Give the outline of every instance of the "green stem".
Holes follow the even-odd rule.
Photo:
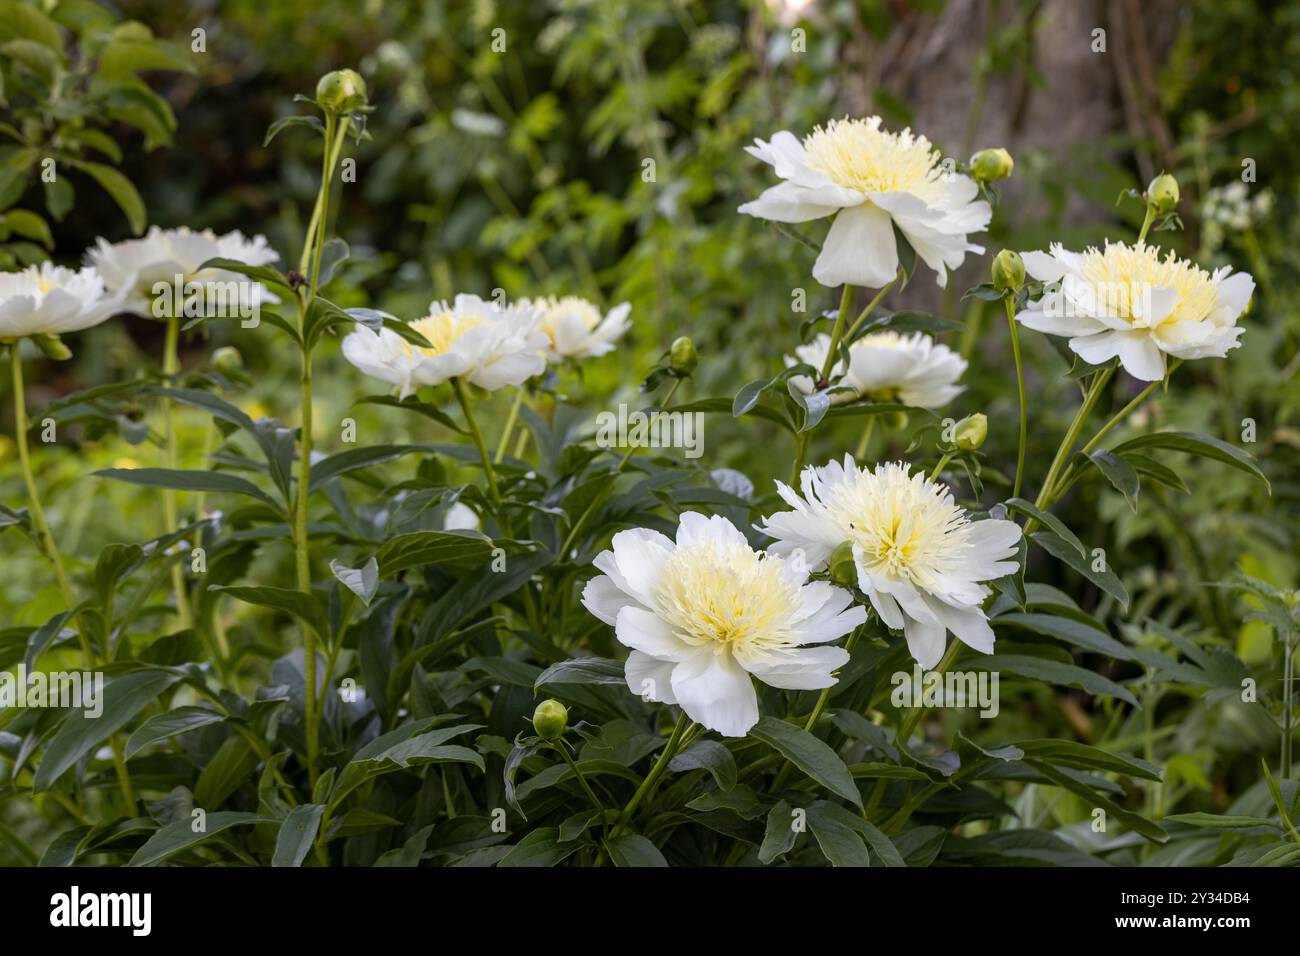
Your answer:
[[[1114,373],[1115,367],[1111,365],[1096,374],[1086,393],[1083,401],[1068,429],[1054,457],[1035,504],[1036,508],[1041,510],[1049,507],[1055,500],[1055,489],[1061,468],[1068,459],[1084,424],[1100,396],[1101,391]],[[1037,524],[1032,517],[1026,524],[1024,534],[1028,535]]]
[[[620,814],[610,834],[611,841],[619,835],[630,820],[634,812],[651,788],[655,784],[665,771],[669,762],[675,754],[680,740],[685,732],[689,722],[687,715],[683,710],[677,721],[667,743],[650,772],[644,779],[631,799]]]
[[[828,351],[821,370],[820,377],[821,382],[828,380],[837,358],[838,348],[844,332],[848,310],[852,302],[853,286],[846,283],[843,288],[840,304],[833,327]],[[820,385],[819,381],[815,387]]]
[[[834,685],[830,685],[822,690],[810,715],[804,725],[804,732],[813,733],[815,728],[823,713]],[[772,792],[779,792],[792,770],[792,762],[786,760],[773,783]],[[844,644],[844,650],[850,653],[856,644],[861,628],[855,628]]]
[[[899,747],[906,747],[912,733],[928,711],[925,706],[914,706],[903,720],[897,733],[896,742]],[[952,666],[963,651],[966,646],[954,636],[943,656],[931,673],[943,674]],[[884,777],[877,781],[863,810],[863,816],[868,817],[875,811],[884,795],[887,782]]]
[[[928,480],[932,482],[936,481],[952,457],[953,452],[945,452],[929,475]]]
[[[1153,206],[1147,205],[1143,223],[1140,230],[1137,241],[1139,245],[1144,244],[1148,232],[1155,219],[1156,212]]]
[[[19,454],[20,465],[28,495],[30,512],[45,554],[53,566],[59,588],[69,611],[76,612],[78,604],[59,551],[40,500],[31,463],[27,437],[28,425],[19,341],[15,340],[9,343],[14,400],[15,438]],[[130,776],[125,764],[120,738],[115,734],[110,741],[116,774],[128,817],[135,816],[135,801]],[[97,667],[98,659],[89,641],[88,630],[84,618],[78,616],[77,632],[86,668]]]
[[[523,384],[517,387],[515,396],[494,457],[494,461],[499,464],[503,459],[511,437],[525,392]]]
[[[893,279],[880,289],[859,315],[846,333],[845,338],[852,343],[858,330],[878,305],[899,280],[902,275],[901,270]]]
[[[1018,328],[1015,319],[1013,297],[1007,296],[1004,300],[1017,376],[1019,415],[1019,438],[1016,470],[1014,479],[1012,497],[1020,497],[1024,471],[1027,440],[1028,418],[1025,384],[1020,347],[1018,337]]]
[[[305,293],[299,295],[299,333],[305,332],[308,311],[316,293],[319,278],[321,255],[329,212],[329,200],[333,175],[346,135],[350,120],[346,115],[339,117],[327,113],[321,182],[314,211],[308,228],[300,261],[300,270],[308,274]],[[299,468],[293,518],[296,578],[299,591],[310,596],[312,589],[308,527],[308,512],[313,432],[312,377],[312,351],[302,334],[300,386],[301,402],[301,421],[299,451]],[[309,781],[314,785],[317,775],[316,761],[318,750],[320,709],[318,703],[316,665],[318,636],[313,628],[304,622],[302,627],[304,652],[304,716]]]
[[[873,433],[875,421],[878,416],[874,415],[869,415],[866,422],[854,455],[855,461],[861,464],[866,454],[871,437]]]
[[[452,377],[451,382],[454,393],[465,417],[472,438],[484,467],[490,498],[499,509],[502,501],[491,459],[482,434],[473,415],[468,394],[460,377]]]
[[[585,793],[597,811],[603,813],[605,809],[602,802],[593,791],[577,764],[569,752],[562,739],[555,742],[554,749],[558,750],[575,775]]]
[[[1295,640],[1293,636],[1286,639],[1284,654],[1283,693],[1283,728],[1280,767],[1281,776],[1285,779],[1291,779],[1292,757],[1292,740],[1295,721],[1293,709],[1294,705],[1293,673],[1295,656]]]

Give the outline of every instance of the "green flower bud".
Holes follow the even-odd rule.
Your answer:
[[[557,700],[549,699],[539,704],[535,710],[533,717],[533,725],[538,736],[548,741],[555,741],[563,735],[567,727],[568,717],[567,708]]]
[[[993,260],[991,272],[993,286],[999,292],[1005,293],[1018,291],[1024,284],[1026,276],[1025,266],[1020,255],[1013,250],[1004,249]]]
[[[1147,187],[1146,200],[1147,204],[1152,207],[1157,215],[1166,215],[1171,212],[1177,207],[1180,197],[1180,190],[1176,179],[1170,174],[1162,173],[1151,181]]]
[[[675,339],[670,348],[670,366],[673,371],[682,375],[690,375],[698,365],[698,356],[692,339],[684,336]]]
[[[971,172],[977,180],[987,183],[1009,177],[1013,173],[1014,162],[1010,153],[1005,148],[990,148],[979,151],[972,156],[969,164]]]
[[[224,346],[217,349],[213,354],[213,361],[216,368],[220,371],[227,373],[237,372],[243,370],[243,361],[240,352],[232,346]]]
[[[73,357],[70,349],[63,343],[58,335],[52,334],[38,334],[31,337],[33,341],[47,358],[56,361],[64,361]]]
[[[836,584],[844,586],[852,586],[856,584],[858,579],[857,570],[853,553],[853,544],[846,540],[836,547],[829,559],[828,564],[831,579]]]
[[[319,79],[316,91],[316,99],[319,106],[326,111],[338,114],[350,112],[367,104],[367,92],[365,80],[355,71],[350,69],[330,71]]]
[[[980,412],[964,418],[957,423],[954,432],[954,443],[961,451],[971,451],[979,448],[985,440],[988,429],[986,416]]]
[[[884,427],[890,430],[900,430],[904,428],[908,425],[909,419],[905,412],[897,411],[893,411],[885,414],[881,416]]]

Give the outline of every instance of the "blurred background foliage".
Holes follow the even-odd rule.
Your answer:
[[[1300,83],[1300,4],[1243,0],[1173,2],[1030,0],[539,0],[535,2],[386,2],[382,0],[58,3],[46,9],[89,9],[74,70],[95,68],[105,32],[130,21],[127,39],[153,37],[181,60],[140,73],[175,119],[174,129],[95,108],[91,86],[80,85],[85,125],[107,130],[123,150],[119,169],[138,189],[151,224],[263,233],[292,264],[319,174],[309,138],[288,131],[264,149],[263,134],[325,70],[354,65],[366,77],[375,109],[333,227],[353,248],[330,298],[415,318],[454,293],[581,294],[608,305],[631,301],[635,326],[624,348],[552,383],[557,395],[581,394],[592,411],[625,401],[638,408],[637,383],[677,334],[694,336],[703,360],[684,397],[730,396],[745,382],[778,371],[805,318],[837,303],[809,277],[814,250],[735,209],[770,183],[767,169],[742,147],[781,128],[802,135],[833,116],[879,112],[893,128],[910,124],[960,160],[982,146],[1007,146],[1017,159],[986,242],[989,252],[1134,238],[1142,205],[1116,197],[1166,169],[1181,180],[1183,229],[1155,239],[1210,268],[1231,264],[1259,280],[1242,347],[1226,360],[1189,363],[1122,431],[1174,426],[1222,437],[1257,455],[1272,481],[1272,497],[1245,475],[1199,459],[1173,462],[1191,494],[1150,487],[1137,514],[1107,486],[1083,482],[1061,512],[1090,546],[1104,546],[1136,600],[1126,616],[1089,591],[1084,604],[1140,642],[1158,640],[1143,622],[1147,616],[1221,643],[1256,665],[1282,653],[1268,624],[1244,620],[1252,599],[1203,585],[1241,570],[1287,589],[1300,585],[1300,388],[1300,215]],[[152,456],[117,433],[76,429],[39,460],[48,506],[67,554],[87,556],[107,542],[141,540],[158,532],[157,502],[137,489],[78,477],[90,469]],[[1274,752],[1276,730],[1244,707],[1174,690],[1151,702],[1164,756],[1176,755],[1179,792],[1218,810],[1258,778],[1258,755]],[[965,326],[945,339],[972,359],[965,392],[946,413],[990,415],[989,462],[1015,460],[1015,392],[1005,321],[996,305],[961,298],[961,291],[987,278],[988,257],[973,257],[942,294],[924,269],[887,306],[935,310]],[[157,368],[162,326],[127,318],[80,335],[74,360],[31,371],[33,409],[72,390]],[[295,357],[265,348],[258,333],[215,327],[185,343],[185,363],[200,368],[216,345],[233,344],[243,352],[248,380],[228,397],[252,413],[297,422]],[[416,424],[352,402],[373,389],[327,345],[317,370],[318,445],[337,451],[341,418],[356,417],[361,442],[429,440]],[[1031,491],[1078,400],[1066,363],[1042,336],[1024,336],[1032,400]],[[740,468],[763,490],[789,466],[783,436],[721,416],[708,419],[706,466]],[[97,236],[126,239],[133,225],[118,201],[78,181],[74,207],[51,225],[52,258],[73,264]],[[5,537],[0,622],[38,624],[59,608],[44,566]],[[1098,734],[1090,716],[1045,686],[1005,714],[1007,735]],[[859,434],[851,423],[826,429],[812,460],[853,449]],[[11,440],[0,436],[0,488],[7,503],[21,497]],[[3,45],[7,121],[27,107],[12,85],[21,65]],[[910,441],[906,428],[874,437],[872,453],[901,455]],[[10,204],[48,215],[39,184],[32,178]],[[1117,408],[1140,387],[1121,374],[1109,400]],[[1007,494],[1004,481],[987,470],[985,503]],[[205,439],[194,428],[182,450],[194,462]],[[1046,565],[1029,577],[1060,584]]]

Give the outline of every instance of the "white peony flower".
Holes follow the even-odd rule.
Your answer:
[[[54,265],[48,261],[38,266],[30,266],[22,271],[0,273],[0,341],[35,335],[54,335],[76,331],[101,323],[121,308],[121,297],[106,295],[101,275],[93,268],[74,270]]]
[[[538,327],[548,338],[546,354],[549,361],[558,362],[564,359],[597,357],[613,351],[616,343],[630,328],[630,303],[621,303],[602,315],[598,307],[587,300],[576,296],[566,296],[561,298],[551,297],[533,300],[525,299],[519,301],[519,306],[536,308],[542,315]]]
[[[631,692],[663,703],[680,705],[692,720],[725,736],[743,736],[760,718],[752,676],[771,686],[789,689],[827,688],[836,682],[833,672],[847,662],[850,655],[840,647],[801,647],[835,640],[865,622],[865,609],[851,605],[850,593],[824,582],[808,582],[808,569],[803,564],[753,550],[741,532],[726,519],[687,512],[681,515],[675,541],[656,531],[641,529],[620,531],[593,563],[604,573],[588,582],[581,601],[592,614],[615,627],[617,640],[631,649],[624,673]]]
[[[964,387],[956,384],[967,368],[967,362],[957,353],[920,332],[908,335],[886,330],[864,335],[849,346],[850,364],[846,375],[842,358],[832,371],[832,386],[852,390],[832,392],[832,404],[863,398],[878,402],[897,402],[914,407],[932,409],[946,404],[962,392]],[[785,356],[786,367],[804,362],[820,370],[824,365],[830,345],[830,336],[822,332],[812,342],[795,348],[797,358]],[[790,381],[805,394],[813,392],[814,383],[809,376],[794,376]]]
[[[828,287],[850,284],[880,289],[896,276],[899,260],[893,228],[896,224],[924,262],[936,272],[939,286],[946,286],[947,270],[959,267],[967,251],[982,253],[984,248],[967,242],[967,233],[985,230],[992,216],[988,202],[974,199],[979,190],[971,178],[944,170],[940,154],[924,136],[883,131],[880,118],[832,120],[800,142],[790,131],[779,131],[769,143],[757,139],[747,152],[772,166],[783,182],[765,191],[757,200],[740,206],[739,211],[759,218],[794,223],[835,216],[813,271],[814,279]]]
[[[211,230],[195,232],[185,227],[164,230],[154,225],[144,237],[111,244],[101,237],[94,248],[87,253],[87,261],[98,269],[108,289],[124,292],[126,297],[122,310],[146,317],[153,317],[152,305],[157,297],[154,290],[157,283],[174,284],[178,275],[182,277],[182,285],[193,282],[228,282],[252,283],[249,302],[276,302],[280,301],[260,283],[253,283],[245,276],[224,270],[198,268],[207,260],[218,257],[233,259],[249,265],[266,265],[277,261],[278,256],[261,234],[248,239],[238,230],[218,236]]]
[[[887,626],[904,630],[910,653],[923,668],[933,668],[944,652],[946,631],[982,653],[992,653],[995,638],[981,606],[991,589],[979,583],[1004,576],[1018,569],[1011,557],[1016,553],[1022,530],[1012,521],[996,519],[972,521],[944,485],[930,481],[922,474],[910,475],[907,464],[886,462],[873,470],[856,466],[848,455],[842,465],[834,460],[822,468],[808,467],[801,476],[802,496],[778,481],[778,493],[794,510],[768,516],[760,529],[778,540],[768,551],[785,555],[800,552],[813,571],[823,567],[836,547],[850,541],[859,585]]]
[[[376,332],[361,326],[344,338],[342,350],[348,361],[365,373],[399,387],[402,398],[423,385],[438,385],[456,376],[490,391],[508,385],[516,386],[545,369],[546,336],[536,328],[540,317],[535,309],[518,305],[499,307],[474,295],[460,294],[451,306],[444,302],[433,302],[428,316],[410,323],[410,327],[425,337],[433,347],[418,347],[387,328]]]
[[[1107,243],[1102,251],[1092,247],[1082,253],[1069,252],[1056,243],[1047,252],[1027,252],[1022,255],[1029,275],[1050,284],[1043,296],[1015,316],[1026,327],[1049,334],[1070,336],[1069,348],[1089,363],[1100,365],[1117,356],[1125,370],[1135,378],[1153,382],[1165,376],[1165,354],[1184,359],[1225,356],[1245,330],[1236,325],[1255,288],[1252,276],[1223,267],[1211,274],[1171,252],[1162,260],[1154,246]]]

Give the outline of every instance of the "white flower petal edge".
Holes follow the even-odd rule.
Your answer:
[[[944,287],[948,271],[960,266],[967,252],[983,253],[983,247],[967,242],[967,234],[984,230],[992,217],[989,203],[975,198],[979,190],[972,178],[943,170],[940,155],[924,136],[914,136],[909,129],[895,134],[882,129],[879,115],[862,119],[833,120],[800,141],[789,131],[779,131],[769,143],[759,139],[746,151],[771,166],[783,182],[766,190],[758,199],[740,206],[738,212],[773,221],[795,223],[835,216],[813,270],[815,280],[830,287],[849,284],[879,289],[895,277],[899,262],[894,229],[896,225]]]
[[[1163,259],[1153,246],[1107,242],[1104,247],[1075,254],[1054,243],[1047,252],[1022,253],[1029,276],[1050,284],[1042,297],[1029,303],[1015,318],[1024,326],[1048,334],[1069,336],[1069,348],[1091,364],[1103,364],[1117,357],[1128,374],[1143,381],[1157,381],[1165,376],[1167,355],[1186,360],[1222,356],[1237,346],[1244,330],[1236,324],[1247,306],[1255,286],[1252,276],[1223,267],[1211,274],[1170,252]]]
[[[101,275],[92,267],[74,270],[47,262],[16,272],[0,273],[0,341],[35,335],[54,335],[78,331],[102,322],[121,309],[122,296],[106,294]]]
[[[122,311],[152,318],[153,289],[159,281],[171,285],[179,274],[183,282],[200,281],[251,281],[238,273],[215,269],[199,270],[202,263],[213,258],[228,258],[250,265],[266,265],[277,261],[278,255],[261,234],[248,238],[238,230],[217,236],[212,230],[193,231],[185,227],[165,230],[153,225],[143,237],[111,244],[101,236],[94,248],[87,251],[86,260],[102,274],[106,288],[123,293]],[[280,301],[260,283],[251,283],[250,301],[272,303]]]
[[[840,647],[805,647],[835,640],[866,621],[865,609],[853,605],[850,593],[822,582],[809,582],[806,566],[754,550],[735,526],[722,517],[687,512],[680,517],[675,540],[648,529],[623,530],[614,536],[611,549],[599,554],[593,564],[603,572],[586,584],[581,602],[595,617],[614,626],[617,639],[631,650],[624,671],[629,690],[647,699],[681,706],[690,719],[725,736],[743,736],[759,720],[758,705],[752,678],[783,689],[822,689],[836,683],[833,673],[850,659]]]
[[[614,307],[603,315],[594,303],[576,296],[567,296],[560,298],[523,299],[517,303],[520,308],[537,310],[540,314],[538,329],[547,336],[546,358],[551,362],[559,362],[568,358],[590,358],[602,356],[614,350],[617,343],[631,327],[630,315],[631,305],[625,302]]]
[[[509,385],[517,386],[545,369],[546,336],[536,328],[541,317],[535,308],[519,305],[498,306],[475,295],[457,295],[453,303],[433,302],[428,316],[409,324],[429,341],[432,347],[416,346],[389,329],[372,330],[359,326],[343,340],[344,357],[363,372],[398,387],[402,398],[422,385],[435,386],[457,376],[490,391]]]
[[[972,521],[944,485],[930,481],[922,474],[911,475],[905,463],[880,464],[874,470],[857,466],[847,454],[842,463],[833,461],[821,468],[810,466],[801,474],[801,495],[778,481],[778,493],[794,509],[767,517],[759,529],[777,540],[768,551],[787,556],[801,555],[812,571],[824,568],[832,551],[844,541],[852,542],[858,585],[887,626],[903,630],[911,653],[923,668],[933,668],[943,654],[947,630],[977,651],[992,653],[994,638],[981,605],[992,591],[982,583],[1013,572],[1021,531],[1016,523],[999,519]]]
[[[915,407],[931,409],[943,406],[964,391],[964,387],[956,384],[967,368],[967,362],[957,353],[920,332],[907,335],[886,330],[862,336],[849,346],[850,366],[846,375],[841,360],[832,371],[833,386],[848,389],[831,392],[832,404],[863,398],[883,402],[898,402]],[[801,362],[819,369],[824,366],[830,343],[830,335],[821,332],[811,343],[795,348],[797,358],[785,356],[787,368]],[[806,393],[812,392],[813,382],[808,376],[794,376],[791,380],[795,387]]]

